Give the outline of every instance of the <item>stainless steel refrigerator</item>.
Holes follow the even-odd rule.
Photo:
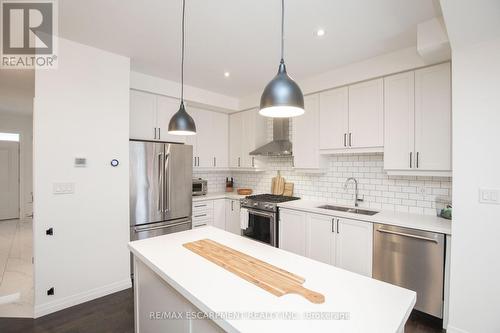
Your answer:
[[[130,239],[135,240],[191,229],[192,201],[192,146],[187,145],[144,141],[130,141],[130,226],[131,230]]]

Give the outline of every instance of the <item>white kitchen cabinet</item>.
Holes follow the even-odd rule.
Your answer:
[[[226,209],[226,217],[225,230],[233,233],[237,235],[241,235],[240,218],[240,204],[239,200],[233,199],[225,199]]]
[[[192,227],[195,228],[208,225],[213,225],[214,211],[214,207],[213,200],[207,200],[203,201],[196,201],[192,203]]]
[[[347,149],[348,117],[348,87],[343,87],[320,93],[320,109],[319,124],[320,146],[320,150]]]
[[[217,199],[213,200],[213,219],[211,225],[220,229],[225,230],[226,220],[226,199]]]
[[[156,119],[156,95],[133,90],[130,90],[130,138],[135,139],[151,140],[156,139],[157,134]]]
[[[320,154],[367,152],[376,152],[383,151],[384,139],[384,110],[383,79],[376,79],[320,93],[320,114],[319,118],[320,148]]]
[[[190,107],[189,112],[195,121],[197,129],[196,135],[186,137],[186,144],[193,145],[193,168],[204,168],[228,167],[227,161],[228,159],[228,115],[195,107]]]
[[[153,140],[184,143],[185,136],[176,136],[168,134],[168,124],[172,115],[177,111],[179,105],[177,100],[172,98],[134,90],[130,90],[130,139]]]
[[[415,71],[415,140],[416,160],[415,165],[418,170],[451,170],[451,76],[449,63],[444,63],[439,65],[426,68]]]
[[[451,90],[450,63],[445,63],[418,70],[387,77],[385,79],[385,137],[384,168],[389,174],[443,176],[449,175],[451,171]]]
[[[335,242],[334,231],[336,219],[330,216],[315,214],[307,214],[307,231],[306,235],[307,239],[307,249],[306,254],[309,258],[329,264],[334,264],[335,254],[335,247],[334,240]]]
[[[319,214],[309,213],[286,209],[280,209],[279,248],[301,255],[357,273],[372,277],[372,261],[373,227],[372,223]]]
[[[383,79],[376,79],[349,86],[349,131],[347,141],[350,148],[374,148],[378,147],[382,148],[384,144],[383,138],[384,134],[384,116]]]
[[[339,218],[335,231],[335,239],[334,243],[335,261],[334,265],[343,269],[370,277],[372,277],[372,271],[373,225],[372,223],[342,218]]]
[[[324,158],[319,154],[320,142],[320,138],[319,129],[320,125],[319,104],[319,93],[304,97],[305,112],[302,116],[293,118],[293,130],[292,139],[293,147],[293,165],[295,170],[321,170],[324,166]]]
[[[279,236],[279,248],[304,256],[306,255],[306,213],[298,211],[284,209],[280,209]]]
[[[233,168],[256,168],[259,166],[256,157],[248,155],[250,152],[267,143],[267,118],[258,114],[258,109],[254,109],[232,114],[231,113],[229,124],[230,124],[229,137],[230,166]]]
[[[384,165],[385,169],[404,170],[412,169],[414,147],[414,72],[412,71],[391,76],[384,78],[385,112],[385,124]]]

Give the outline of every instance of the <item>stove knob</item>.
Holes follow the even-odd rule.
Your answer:
[[[258,203],[254,203],[253,206],[256,207],[258,206]]]

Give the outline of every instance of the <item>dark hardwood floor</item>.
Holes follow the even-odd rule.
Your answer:
[[[0,333],[134,333],[133,308],[133,289],[123,291],[63,310],[34,320],[28,319],[0,318]],[[441,333],[446,331],[440,329],[440,321],[414,310],[405,328],[405,333]]]

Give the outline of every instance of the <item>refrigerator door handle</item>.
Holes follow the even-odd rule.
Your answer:
[[[169,212],[171,208],[171,183],[170,162],[170,154],[168,151],[166,154],[165,152],[164,167],[164,179],[165,177],[164,186],[164,208],[165,214]]]
[[[162,166],[163,160],[163,153],[159,153],[157,157],[158,157],[158,187],[162,189],[163,187],[163,164]],[[164,212],[163,211],[163,191],[158,192],[158,211]]]

